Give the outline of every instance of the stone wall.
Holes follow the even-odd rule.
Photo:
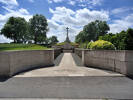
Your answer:
[[[82,57],[82,51],[85,49],[75,48],[74,51],[75,55],[76,53],[81,59]]]
[[[121,74],[132,76],[133,74],[133,51],[129,51],[121,50],[123,51],[107,50],[80,50],[79,52],[78,50],[78,54],[76,50],[76,54],[81,55],[81,51],[82,53],[82,61],[85,66],[94,67],[110,70],[116,72],[123,73]]]
[[[30,69],[37,67],[43,67],[47,66],[46,67],[54,65],[54,50],[29,50],[27,51],[14,51],[0,52],[0,76],[11,76],[19,72]]]
[[[55,48],[54,51],[54,59],[56,59],[63,51],[63,50],[59,48]]]

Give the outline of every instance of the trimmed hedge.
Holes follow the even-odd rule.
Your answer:
[[[110,42],[102,40],[98,40],[94,42],[89,42],[87,46],[88,49],[97,50],[115,50],[115,46]]]

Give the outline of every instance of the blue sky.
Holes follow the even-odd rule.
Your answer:
[[[0,0],[0,29],[1,29],[8,19],[8,18],[12,16],[17,17],[24,17],[27,21],[35,14],[43,14],[48,20],[49,29],[50,29],[47,35],[49,37],[53,35],[56,35],[60,41],[64,41],[66,36],[66,32],[65,28],[68,27],[70,28],[69,32],[69,36],[72,42],[73,40],[74,42],[75,37],[83,28],[83,26],[91,22],[96,20],[100,20],[107,21],[110,27],[110,32],[115,33],[119,32],[128,28],[133,28],[133,0]],[[0,36],[0,43],[4,42],[8,42],[12,40],[10,40],[5,38],[4,36]]]

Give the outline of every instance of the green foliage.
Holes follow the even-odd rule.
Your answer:
[[[80,45],[77,43],[73,42],[69,43],[73,46],[74,46],[78,47]]]
[[[125,41],[125,49],[128,50],[133,50],[133,29],[129,28],[126,33],[127,33],[126,37],[124,43]]]
[[[6,23],[2,29],[0,34],[4,35],[6,37],[14,40],[14,43],[25,43],[28,39],[29,38],[28,35],[28,24],[25,20],[24,18],[18,17],[10,17],[8,21]]]
[[[80,48],[88,49],[87,48],[87,46],[88,42],[83,42],[85,43],[80,43]]]
[[[96,40],[98,41],[88,43],[88,49],[97,50],[115,50],[115,46],[110,42],[102,40]]]
[[[60,42],[62,43],[58,43],[55,45],[60,46],[61,46],[65,44],[67,42]]]
[[[133,29],[130,28],[126,31],[121,31],[120,33],[114,34],[107,34],[103,36],[100,36],[99,39],[102,40],[108,41],[115,45],[116,49],[121,50],[133,50]]]
[[[39,15],[37,14],[33,16],[34,17],[30,19],[29,23],[31,36],[31,39],[34,40],[35,44],[40,43],[46,42],[45,41],[47,37],[46,34],[48,30],[48,25],[47,20],[43,15]]]
[[[82,43],[86,41],[85,38],[85,36],[84,31],[80,31],[82,32],[78,32],[80,33],[76,36],[75,41],[77,43]]]
[[[43,50],[48,49],[48,48],[38,45],[34,44],[0,44],[0,51],[4,51],[15,50]]]
[[[60,46],[67,44],[66,43],[68,42],[62,42],[55,45]],[[72,42],[69,43],[73,46],[79,46],[79,44]]]
[[[56,36],[53,36],[48,39],[50,45],[54,45],[58,43],[59,42]]]
[[[75,42],[79,43],[88,42],[92,40],[94,41],[98,39],[99,36],[102,36],[106,34],[110,29],[106,22],[107,21],[101,21],[97,20],[93,22],[92,22],[87,25],[84,26],[83,31],[80,32],[76,37]]]
[[[93,42],[89,42],[87,45],[87,48],[90,49]]]
[[[112,43],[114,42],[115,36],[114,38],[115,34],[109,33],[110,34],[106,34],[103,36],[99,36],[99,40],[103,40],[108,41]]]

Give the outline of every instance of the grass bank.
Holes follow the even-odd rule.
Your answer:
[[[34,44],[0,44],[0,51],[7,51],[20,50],[44,50],[49,49],[49,48],[42,46]]]

